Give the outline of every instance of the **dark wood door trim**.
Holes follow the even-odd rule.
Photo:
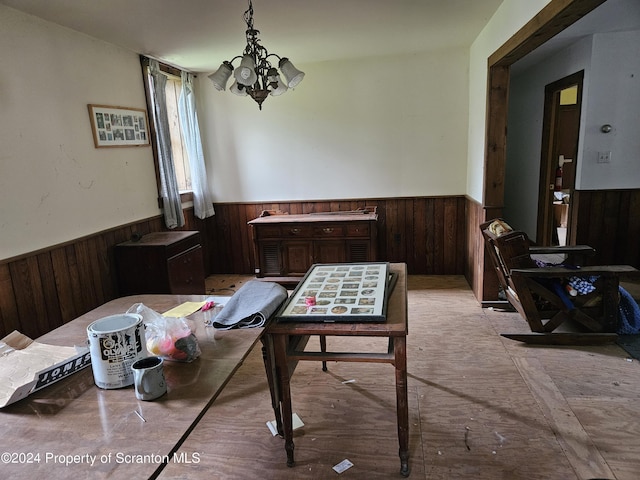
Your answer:
[[[479,219],[481,223],[489,218],[485,215],[490,210],[492,215],[499,215],[504,205],[504,176],[506,161],[506,128],[508,105],[510,66],[566,28],[605,2],[607,0],[553,0],[488,58],[487,113],[487,118],[485,146],[484,191],[483,203],[485,218]],[[485,258],[479,258],[478,265],[483,274],[482,292],[477,292],[478,298],[487,299],[498,293],[485,291],[485,285],[488,289],[494,282],[487,282],[487,275],[494,275],[489,266],[490,262]],[[479,230],[475,235],[480,235]]]
[[[553,181],[554,172],[557,166],[555,155],[555,137],[557,125],[560,91],[575,85],[578,85],[577,107],[580,111],[584,74],[584,69],[545,86],[545,99],[543,121],[543,132],[541,154],[538,207],[538,213],[536,243],[540,245],[549,245],[552,236],[551,231],[553,227],[553,212],[551,206],[551,194],[550,185]],[[575,169],[577,159],[577,154],[572,157]]]

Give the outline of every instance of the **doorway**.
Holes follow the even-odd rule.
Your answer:
[[[543,246],[571,244],[571,219],[577,217],[572,200],[575,187],[580,121],[582,91],[584,71],[581,71],[545,86],[545,98],[539,187],[537,233],[536,244]]]
[[[496,276],[485,253],[484,243],[476,225],[489,219],[502,216],[504,201],[504,181],[506,158],[506,145],[510,66],[606,2],[608,0],[551,0],[537,15],[488,58],[487,104],[485,141],[486,145],[485,153],[483,201],[476,216],[470,215],[468,220],[469,228],[476,232],[472,239],[475,247],[469,258],[469,264],[475,266],[469,274],[472,278],[473,286],[476,297],[484,301],[496,299],[498,294],[498,285]]]

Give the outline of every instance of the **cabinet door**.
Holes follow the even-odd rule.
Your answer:
[[[346,261],[355,263],[362,262],[369,262],[374,260],[370,252],[370,245],[371,245],[369,240],[347,240],[346,245],[346,254],[347,256]]]
[[[313,263],[313,245],[311,241],[300,241],[294,242],[287,241],[282,243],[283,271],[283,276],[294,275],[304,275]]]
[[[314,244],[314,259],[316,263],[342,263],[346,261],[345,246],[345,241],[316,241]]]
[[[121,296],[148,293],[170,293],[170,288],[166,270],[167,266],[164,254],[164,249],[148,247],[126,246],[117,245],[115,249],[119,292]]]
[[[197,246],[181,254],[168,259],[167,263],[170,288],[170,293],[175,294],[205,294],[203,254],[201,246]]]
[[[283,276],[283,271],[280,250],[280,243],[277,241],[267,241],[259,243],[260,268],[259,277],[267,276]]]

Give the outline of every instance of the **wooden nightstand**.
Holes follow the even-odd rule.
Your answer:
[[[115,256],[118,275],[119,290],[121,295],[129,295],[147,293],[186,294],[204,294],[205,290],[203,254],[200,242],[200,234],[196,231],[179,231],[175,232],[157,232],[144,235],[139,241],[131,240],[115,246]]]

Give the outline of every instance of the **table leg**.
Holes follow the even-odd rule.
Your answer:
[[[280,399],[282,414],[283,431],[285,442],[285,448],[287,456],[287,467],[294,467],[294,448],[293,435],[292,412],[291,400],[289,371],[286,352],[287,348],[287,335],[281,335],[275,334],[273,337],[274,350],[275,354],[276,370],[279,380]]]
[[[326,353],[326,337],[325,335],[321,335],[319,336],[321,351],[322,353]],[[326,361],[322,361],[322,369],[325,373],[327,370],[327,363]]]
[[[396,384],[397,410],[398,440],[399,438],[399,453],[401,464],[400,474],[405,477],[409,476],[410,472],[408,460],[409,456],[408,444],[409,438],[408,399],[407,374],[406,347],[406,337],[394,337],[395,368]]]
[[[263,359],[270,391],[272,406],[274,412],[277,430],[279,436],[283,436],[282,417],[280,407],[280,395],[279,380],[276,371],[273,342],[273,338],[269,335],[263,335],[261,339]]]

